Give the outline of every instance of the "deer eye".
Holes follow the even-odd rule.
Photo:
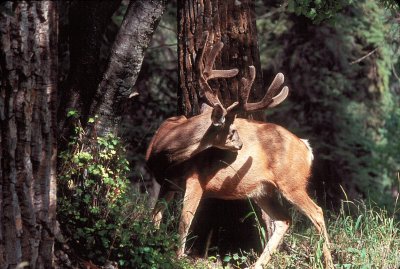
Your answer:
[[[231,125],[229,128],[228,138],[231,139],[233,138],[237,131],[235,127]]]

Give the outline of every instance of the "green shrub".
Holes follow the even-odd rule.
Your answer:
[[[101,137],[88,138],[79,125],[75,130],[75,134],[68,146],[68,150],[60,153],[60,163],[58,189],[58,218],[64,235],[69,239],[69,243],[79,257],[90,260],[96,264],[104,264],[107,260],[117,262],[120,268],[181,268],[184,261],[176,261],[175,252],[178,242],[178,236],[172,232],[174,223],[170,221],[161,225],[160,229],[156,229],[151,221],[151,208],[148,195],[142,194],[131,186],[127,178],[129,165],[125,157],[125,151],[119,138],[111,134]],[[172,215],[169,220],[175,219]]]

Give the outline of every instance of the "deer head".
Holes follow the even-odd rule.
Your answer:
[[[200,96],[203,96],[208,106],[204,109],[200,115],[189,118],[182,116],[168,119],[162,124],[154,135],[146,154],[147,165],[154,171],[157,179],[157,174],[165,172],[166,169],[174,166],[184,161],[209,148],[214,147],[231,151],[237,151],[241,149],[243,144],[234,121],[237,113],[244,111],[249,112],[255,111],[278,105],[287,97],[288,91],[287,86],[280,90],[284,80],[284,76],[280,73],[277,75],[261,101],[257,103],[248,103],[247,101],[249,94],[255,75],[255,68],[250,66],[249,78],[244,78],[240,81],[242,86],[238,101],[234,102],[225,108],[222,104],[218,97],[218,92],[213,90],[209,84],[209,80],[219,78],[230,78],[238,75],[238,69],[218,70],[212,69],[217,56],[223,48],[223,42],[212,43],[213,36],[205,31],[205,37],[203,41],[202,48],[196,57],[195,66],[198,72],[198,80]]]
[[[233,109],[238,105],[238,101],[226,108],[220,102],[217,95],[213,90],[209,84],[209,80],[217,78],[230,78],[237,75],[239,69],[219,70],[214,70],[213,67],[216,57],[223,47],[223,43],[220,42],[213,46],[210,37],[207,32],[202,48],[196,58],[195,67],[198,72],[198,83],[201,97],[203,96],[208,105],[204,108],[201,114],[188,118],[184,116],[172,117],[163,122],[153,137],[146,154],[147,164],[156,176],[163,173],[167,168],[172,167],[190,158],[200,152],[208,148],[213,147],[233,151],[240,150],[243,144],[238,134],[237,129],[233,123],[234,118]]]

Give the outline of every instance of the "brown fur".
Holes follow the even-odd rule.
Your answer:
[[[192,156],[182,162],[170,166],[160,163],[164,170],[158,172],[157,179],[162,184],[159,199],[171,200],[177,185],[186,188],[179,230],[182,242],[182,246],[178,251],[179,256],[183,254],[187,235],[191,222],[202,197],[214,197],[222,199],[239,199],[252,198],[276,223],[276,229],[259,259],[254,266],[260,268],[269,261],[271,255],[277,248],[289,226],[291,221],[286,208],[282,207],[275,197],[275,190],[279,191],[283,196],[309,218],[324,238],[324,254],[327,267],[333,268],[332,260],[329,249],[329,242],[322,211],[308,196],[306,189],[311,169],[312,153],[306,143],[282,127],[274,124],[260,122],[244,119],[236,119],[235,124],[243,142],[243,146],[241,150],[235,152],[208,147],[194,154],[191,147],[186,149],[185,156]],[[154,209],[154,218],[157,223],[161,222],[162,213],[165,208],[159,202]],[[151,155],[152,150],[150,146],[147,156]]]

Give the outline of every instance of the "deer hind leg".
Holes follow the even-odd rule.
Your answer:
[[[316,228],[318,232],[322,235],[324,239],[323,248],[323,252],[325,260],[325,264],[326,268],[334,268],[332,259],[331,254],[329,249],[330,247],[329,239],[325,223],[322,209],[309,197],[306,191],[301,190],[301,191],[298,190],[293,192],[288,193],[282,192],[285,198],[293,204],[304,214],[309,218]]]
[[[184,254],[187,237],[189,230],[191,224],[197,209],[200,201],[202,197],[203,191],[201,186],[197,178],[189,178],[186,183],[186,188],[184,197],[183,202],[183,206],[179,226],[180,245],[177,251],[178,258]]]
[[[269,239],[267,244],[264,249],[262,253],[256,262],[254,266],[255,269],[262,269],[263,265],[267,264],[270,260],[272,255],[276,250],[282,241],[284,236],[288,229],[291,223],[291,219],[287,211],[279,202],[274,193],[273,197],[263,197],[254,199],[255,201],[265,213],[269,215],[274,221],[275,229]]]
[[[155,206],[152,213],[152,219],[154,224],[158,229],[160,225],[165,209],[166,211],[167,205],[173,198],[175,194],[175,192],[170,190],[168,186],[164,184],[161,187]]]

